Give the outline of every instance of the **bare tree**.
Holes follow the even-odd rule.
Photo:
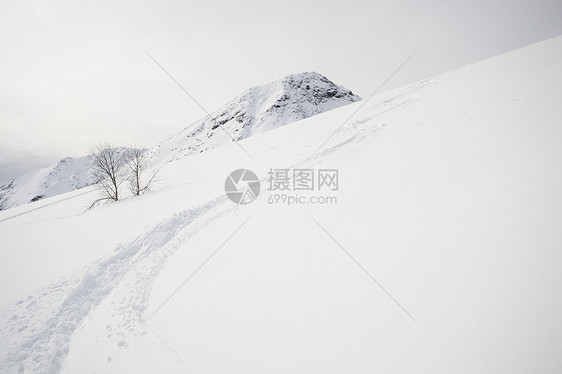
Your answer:
[[[157,172],[156,170],[148,171],[148,163],[145,155],[145,150],[134,147],[128,151],[128,161],[127,165],[128,169],[128,179],[130,191],[134,195],[138,196],[150,190],[151,186],[156,178]]]
[[[92,159],[90,165],[90,172],[101,193],[101,197],[91,204],[90,209],[102,201],[118,201],[120,196],[119,191],[120,185],[126,180],[126,174],[121,170],[127,159],[126,151],[122,148],[116,148],[107,143],[99,143],[91,148]]]

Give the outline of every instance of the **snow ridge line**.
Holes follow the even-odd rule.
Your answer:
[[[30,320],[33,316],[24,315],[12,324],[13,347],[0,364],[0,371],[8,370],[18,365],[18,373],[58,373],[69,351],[72,335],[92,310],[126,278],[135,277],[133,303],[125,304],[126,308],[121,308],[122,316],[126,318],[134,316],[138,319],[148,305],[151,283],[165,263],[166,259],[197,231],[235,207],[221,208],[227,200],[224,195],[199,206],[177,213],[161,222],[129,243],[120,245],[112,253],[92,264],[79,281],[73,285],[70,280],[51,285],[49,290],[35,299],[34,303],[52,303],[55,295],[63,299],[58,306],[51,306],[51,314],[39,327]],[[61,287],[68,291],[63,297],[60,291]],[[13,327],[22,326],[18,330]]]

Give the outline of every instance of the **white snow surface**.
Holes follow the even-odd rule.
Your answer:
[[[149,157],[156,166],[164,163],[220,146],[271,130],[360,100],[362,99],[349,90],[334,83],[321,74],[314,72],[306,72],[287,76],[267,84],[251,88],[232,100],[223,107],[189,126],[178,134],[162,142],[149,153]]]
[[[335,84],[322,75],[315,72],[305,72],[284,77],[276,81],[249,89],[210,115],[194,123],[176,135],[162,142],[147,154],[147,162],[155,166],[196,153],[201,152],[239,140],[351,103],[362,99],[345,88]],[[55,165],[14,179],[9,183],[0,187],[0,211],[85,187],[94,183],[89,174],[90,156],[76,158],[65,158]]]
[[[29,173],[15,179],[5,185],[0,187],[0,209],[6,209],[39,200],[39,199],[53,196],[84,187],[91,184],[89,173],[90,156],[77,158],[65,158],[56,164],[36,172]]]
[[[92,177],[90,166],[92,155],[75,158],[67,157],[63,159],[56,164],[40,170],[36,172],[32,172],[16,178],[9,183],[0,187],[0,210],[3,210],[30,203],[46,198],[51,197],[86,187],[96,182]],[[130,148],[118,147],[119,154],[125,152]]]
[[[508,53],[331,111],[218,148],[162,164],[157,185],[150,193],[83,211],[96,196],[92,186],[0,212],[0,373],[383,373],[425,372],[437,373],[562,372],[562,271],[562,149],[562,108],[562,36]],[[337,204],[288,206],[268,203],[278,191],[268,191],[265,180],[257,200],[247,205],[235,205],[223,195],[226,176],[235,169],[248,167],[264,180],[271,168],[292,168],[339,169],[339,190],[321,193],[337,196]],[[330,141],[314,152],[333,133]]]

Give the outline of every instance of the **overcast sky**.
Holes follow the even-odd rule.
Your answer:
[[[291,73],[314,70],[366,98],[414,50],[419,52],[385,88],[390,89],[523,46],[562,34],[562,0],[462,1],[332,1],[328,0],[238,1],[152,1],[0,0],[0,185],[12,178],[51,164],[66,156],[86,155],[90,144],[103,140],[119,145],[153,146],[204,115],[203,111],[176,86],[144,52],[149,51],[208,111],[213,111],[249,87],[274,80]]]

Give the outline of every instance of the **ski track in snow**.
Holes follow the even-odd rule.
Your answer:
[[[200,206],[182,211],[164,220],[129,243],[118,245],[114,251],[91,265],[81,278],[69,277],[44,288],[34,295],[18,301],[13,309],[0,316],[3,321],[0,342],[3,347],[11,347],[0,359],[0,371],[5,372],[16,367],[19,373],[58,373],[61,369],[69,350],[72,337],[83,321],[109,294],[121,290],[126,290],[112,300],[111,324],[105,326],[108,338],[113,339],[119,348],[127,347],[126,339],[132,335],[146,334],[142,316],[148,306],[153,281],[165,264],[168,257],[203,227],[231,210],[236,209],[235,205],[225,207],[226,197],[222,196]],[[410,95],[434,81],[424,81],[397,95],[363,108],[344,126],[336,131],[336,138],[340,137],[340,141],[292,166],[319,163],[334,153],[350,146],[362,146],[385,128],[385,124],[375,121],[377,115],[403,107],[414,100]]]
[[[94,192],[95,191],[89,190],[78,194],[54,201],[53,202],[42,205],[36,208],[30,209],[25,211],[6,218],[0,220],[0,223],[19,217],[30,213],[39,210],[46,208],[46,207],[60,203],[60,202],[76,198],[81,196],[87,194]]]
[[[329,146],[333,142],[329,142],[325,147],[316,154],[301,162],[293,166],[294,167],[311,162],[315,164],[322,161],[317,159],[323,159],[347,145],[353,144],[355,149],[371,142],[374,136],[378,136],[382,129],[386,129],[386,124],[381,122],[377,121],[377,117],[382,114],[395,110],[404,108],[409,104],[419,99],[419,96],[412,95],[418,91],[429,85],[432,85],[437,83],[435,78],[419,82],[411,85],[396,95],[375,103],[367,105],[348,119],[346,123],[341,127],[336,129],[334,136],[346,137],[345,139],[336,144]],[[354,135],[349,136],[350,132]]]
[[[11,347],[3,356],[0,363],[0,371],[4,372],[18,366],[19,373],[55,373],[59,372],[69,351],[72,336],[81,323],[104,298],[118,287],[127,287],[126,297],[122,297],[111,318],[116,320],[115,326],[105,326],[110,335],[119,338],[118,347],[126,344],[122,338],[133,331],[142,334],[141,317],[148,305],[152,282],[170,256],[193,235],[203,227],[237,206],[224,207],[227,197],[220,197],[200,206],[177,213],[161,222],[129,243],[118,245],[114,251],[91,265],[81,279],[74,278],[64,279],[43,289],[35,295],[18,301],[14,309],[0,317],[4,320],[0,343],[5,347]]]

